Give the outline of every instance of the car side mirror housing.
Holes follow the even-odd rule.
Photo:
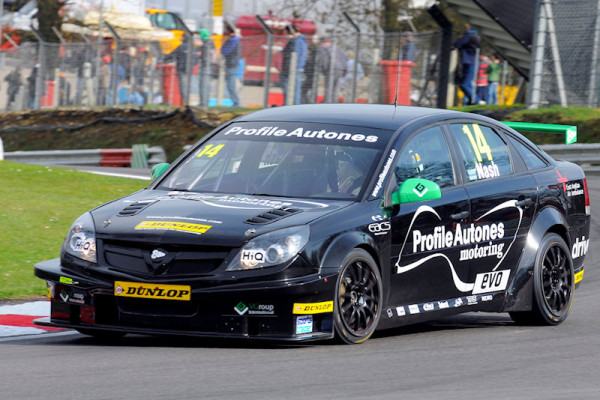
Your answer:
[[[161,163],[154,165],[151,170],[151,174],[154,181],[155,180],[164,173],[164,171],[171,165],[168,163]]]
[[[392,193],[392,203],[396,205],[427,200],[441,199],[441,189],[437,183],[424,179],[411,178],[404,181],[400,186],[399,190]]]

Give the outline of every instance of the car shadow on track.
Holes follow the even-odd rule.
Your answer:
[[[93,346],[148,348],[162,347],[175,348],[220,348],[243,349],[281,349],[304,348],[319,346],[329,346],[346,345],[336,340],[324,340],[304,342],[296,342],[256,339],[209,338],[180,336],[167,336],[130,334],[119,338],[98,338],[74,333],[56,336],[46,335],[42,338],[46,345]],[[375,340],[394,337],[404,337],[416,334],[422,334],[441,331],[449,331],[469,329],[496,328],[515,325],[507,315],[488,313],[470,313],[446,317],[434,321],[384,330],[376,332],[370,340]]]

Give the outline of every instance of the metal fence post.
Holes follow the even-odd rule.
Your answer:
[[[41,109],[41,101],[43,86],[43,76],[45,72],[45,42],[40,33],[36,30],[32,28],[32,31],[38,40],[39,44],[37,71],[35,86],[35,91],[33,109]],[[36,68],[36,65],[33,66]]]
[[[592,108],[596,107],[597,101],[598,60],[598,56],[600,43],[600,0],[599,0],[596,7],[596,17],[594,33],[594,39],[592,55],[591,66],[591,74],[589,86],[588,101],[588,107]]]
[[[289,76],[287,84],[287,89],[286,91],[287,95],[285,100],[284,98],[284,105],[293,105],[294,103],[296,83],[296,79],[299,79],[297,72],[297,65],[298,57],[296,51],[291,53],[290,63]]]
[[[258,14],[255,17],[263,29],[267,34],[267,51],[265,69],[265,74],[263,84],[264,88],[263,107],[267,108],[269,105],[269,100],[270,80],[272,60],[273,35],[273,31],[268,27],[262,18]]]
[[[219,64],[219,70],[217,88],[217,105],[220,106],[222,105],[225,77],[225,58],[221,57]]]
[[[547,22],[545,13],[540,0],[538,0],[535,31],[534,38],[535,43],[532,52],[532,66],[530,69],[530,77],[529,81],[531,82],[529,108],[539,108],[541,101],[541,92],[545,45],[546,39],[546,26]]]
[[[503,61],[502,74],[502,85],[501,96],[501,100],[500,104],[505,105],[506,100],[505,98],[506,94],[505,93],[506,89],[507,71],[508,67],[507,69],[508,64],[506,60]]]
[[[104,21],[104,24],[109,30],[115,39],[115,47],[113,51],[113,66],[111,80],[111,106],[117,105],[117,93],[119,73],[119,52],[121,45],[121,41],[120,37],[113,28],[108,22]]]
[[[360,53],[360,49],[361,33],[360,29],[356,23],[352,20],[348,13],[344,11],[343,14],[344,16],[355,30],[357,36],[355,50],[355,55],[353,69],[353,76],[351,100],[353,104],[356,100],[356,96],[358,64],[360,59],[359,57]]]

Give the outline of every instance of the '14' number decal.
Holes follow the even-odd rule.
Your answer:
[[[199,158],[205,156],[211,158],[218,154],[221,149],[225,146],[224,144],[213,146],[215,145],[209,144],[208,144],[198,153],[197,158]]]
[[[493,160],[490,148],[481,129],[477,124],[473,124],[472,126],[475,134],[474,137],[468,125],[463,125],[463,133],[467,135],[475,153],[478,162],[483,163],[482,154],[485,154],[489,162]]]

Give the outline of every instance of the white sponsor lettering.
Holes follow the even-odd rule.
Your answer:
[[[379,175],[377,183],[372,193],[372,197],[376,197],[383,186],[383,184],[391,166],[393,162],[393,160],[396,154],[396,150],[392,149],[390,153],[382,171]]]
[[[494,298],[493,297],[492,295],[483,295],[485,296],[481,296],[481,301],[485,302],[490,301]]]
[[[448,301],[438,301],[438,305],[439,309],[444,309],[449,308],[449,306]]]
[[[395,308],[398,316],[404,316],[406,315],[406,311],[404,307],[400,306]],[[417,310],[418,312],[418,309]]]
[[[501,259],[503,255],[502,251],[505,243],[493,244],[490,241],[488,245],[484,245],[480,247],[477,243],[474,248],[460,250],[460,256],[459,260],[462,261],[469,260],[491,256],[495,256],[499,259]]]
[[[481,164],[483,163],[476,163],[475,165],[478,179],[486,179],[500,176],[500,172],[498,166],[492,161],[491,160],[491,165],[485,166]]]
[[[373,223],[368,226],[369,231],[374,234],[377,235],[381,235],[385,234],[390,231],[391,227],[391,226],[390,222],[382,222],[378,223]]]
[[[423,310],[426,311],[433,311],[434,309],[434,304],[432,303],[427,303],[423,305]]]
[[[457,298],[454,303],[454,307],[459,307],[463,305],[464,301],[463,302],[462,298]]]
[[[413,253],[420,252],[429,251],[451,247],[500,239],[504,237],[504,225],[501,221],[500,223],[493,223],[489,225],[476,225],[472,223],[468,226],[456,225],[455,232],[447,231],[445,226],[436,226],[432,234],[422,234],[420,230],[413,230]]]
[[[419,306],[415,304],[414,305],[410,305],[408,306],[410,314],[416,314],[420,313]]]
[[[346,141],[363,142],[374,143],[378,141],[378,136],[374,135],[354,134],[341,132],[328,131],[323,129],[318,130],[310,130],[300,127],[290,131],[274,126],[269,126],[256,129],[251,128],[247,129],[239,126],[234,126],[223,134],[237,136],[241,135],[248,136],[280,136],[313,139],[320,139]]]
[[[475,286],[472,293],[475,294],[487,293],[497,291],[505,290],[509,279],[510,274],[510,270],[502,270],[498,271],[492,271],[492,272],[477,274],[475,282]]]
[[[477,296],[467,296],[467,301],[468,305],[476,305],[478,303],[477,300]]]
[[[588,249],[589,245],[589,237],[587,240],[584,235],[581,239],[581,241],[578,237],[573,245],[572,252],[572,258],[575,259],[583,256],[587,254]]]

